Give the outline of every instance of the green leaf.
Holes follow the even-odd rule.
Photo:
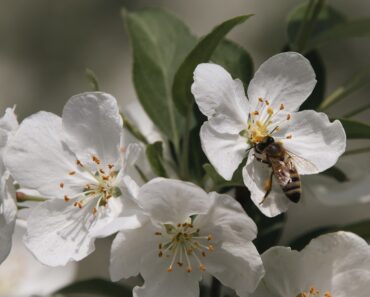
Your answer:
[[[345,130],[348,139],[370,139],[370,125],[358,121],[347,119],[339,119],[341,122]]]
[[[228,181],[223,178],[223,177],[219,175],[215,168],[210,164],[208,163],[204,164],[203,167],[206,173],[212,180],[214,184],[214,189],[222,193],[225,188],[236,187],[243,187],[245,186],[243,181],[242,174],[242,168],[246,165],[243,161],[240,166],[238,168],[233,175],[233,176],[232,180]]]
[[[201,39],[195,47],[189,54],[183,62],[176,73],[172,90],[174,102],[179,112],[184,115],[188,115],[192,108],[193,104],[193,97],[191,93],[191,85],[193,81],[193,73],[197,65],[204,62],[208,62],[216,48],[223,39],[227,33],[237,25],[246,21],[251,15],[243,15],[226,21],[216,27],[207,35]]]
[[[98,80],[95,74],[91,69],[87,68],[86,67],[85,73],[86,77],[89,82],[91,86],[93,91],[98,91],[100,90]]]
[[[321,104],[325,97],[326,83],[326,72],[324,63],[318,51],[313,51],[306,54],[305,56],[310,62],[316,74],[317,82],[314,89],[312,93],[308,98],[302,105],[300,109],[301,110],[313,109],[317,109],[320,104]]]
[[[168,138],[174,142],[175,147],[178,147],[179,141],[179,134],[183,129],[184,119],[176,110],[173,103],[171,88],[176,70],[196,43],[196,39],[182,22],[170,14],[158,9],[147,9],[135,12],[129,12],[125,10],[122,12],[131,41],[133,52],[133,79],[135,88],[139,99],[145,111],[154,123]]]
[[[290,245],[293,249],[300,250],[304,248],[311,240],[319,236],[327,233],[341,231],[345,231],[352,232],[358,235],[364,239],[370,244],[370,221],[368,220],[359,222],[342,226],[329,226],[323,227],[313,230],[312,230],[305,234],[300,236],[292,241]]]
[[[322,32],[334,27],[334,26],[344,23],[346,20],[343,14],[342,14],[330,6],[325,4],[320,10],[316,18],[312,24],[312,26],[309,30],[306,42],[310,43],[310,40]],[[310,8],[308,3],[305,3],[295,8],[288,16],[287,25],[287,31],[288,41],[290,45],[293,49],[297,49],[297,39],[299,39],[299,34],[301,29],[306,17],[306,20],[308,22],[309,15],[306,16],[306,13],[308,13],[308,9],[312,10],[313,7]],[[318,2],[315,4],[318,5]]]
[[[324,110],[343,99],[350,94],[354,92],[360,88],[366,86],[370,84],[370,64],[367,67],[353,75],[352,75],[350,79],[337,89],[322,102],[319,107],[320,110]]]
[[[163,177],[167,177],[167,174],[165,169],[163,165],[163,146],[161,141],[157,141],[157,142],[147,145],[146,150],[146,154],[149,162],[154,173],[159,176]]]
[[[67,296],[73,294],[85,294],[90,296],[113,297],[131,297],[132,295],[131,289],[122,286],[107,280],[101,279],[95,278],[97,279],[91,279],[77,282],[73,284],[67,286],[55,292],[52,296],[59,296],[57,295]]]
[[[253,76],[253,62],[251,57],[247,51],[244,48],[237,44],[228,40],[224,40],[219,43],[211,58],[211,61],[224,67],[231,75],[235,79],[239,79],[245,84],[243,85],[248,85],[250,80]]]
[[[333,27],[319,34],[312,39],[307,46],[308,49],[318,48],[324,45],[329,42],[341,40],[342,39],[360,37],[370,37],[370,18],[365,18],[363,19],[353,20]]]

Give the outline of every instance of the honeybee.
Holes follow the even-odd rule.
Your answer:
[[[267,164],[271,167],[272,171],[269,178],[266,183],[266,192],[260,204],[263,203],[271,191],[272,187],[272,180],[274,176],[286,196],[291,201],[295,203],[299,201],[302,193],[300,176],[292,159],[292,154],[285,149],[282,143],[275,141],[273,137],[267,135],[263,140],[254,146],[255,152],[255,156],[257,160]],[[308,164],[306,161],[304,165]]]

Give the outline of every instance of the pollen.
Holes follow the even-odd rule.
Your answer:
[[[263,103],[263,101],[264,103],[263,98],[259,97],[261,98],[258,98],[259,102]]]
[[[269,107],[268,106],[267,112],[270,116],[274,114],[274,112],[273,108]]]
[[[270,103],[268,100],[265,100],[265,103],[267,106],[271,104]]]

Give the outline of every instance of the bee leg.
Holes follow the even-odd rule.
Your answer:
[[[258,157],[254,154],[254,158],[255,157],[257,161],[267,164],[269,164],[269,162],[266,162],[268,161],[262,159]]]
[[[273,172],[271,172],[270,176],[265,182],[265,186],[266,192],[262,200],[259,204],[260,205],[262,205],[266,199],[267,197],[270,193],[272,189],[272,182],[273,176]]]

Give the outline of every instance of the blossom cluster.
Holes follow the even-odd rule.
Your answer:
[[[194,183],[178,179],[175,174],[167,178],[156,177],[144,182],[137,171],[137,163],[146,162],[142,144],[125,130],[116,98],[104,92],[88,92],[71,97],[64,107],[61,117],[52,113],[41,111],[23,120],[19,126],[13,109],[7,109],[0,121],[0,238],[0,263],[6,258],[11,248],[11,240],[19,206],[29,208],[26,216],[27,226],[24,243],[37,260],[46,265],[55,267],[82,260],[93,252],[95,239],[116,234],[111,250],[110,273],[112,282],[142,274],[144,285],[133,288],[133,296],[199,297],[199,282],[205,274],[210,274],[226,286],[234,290],[238,296],[272,297],[321,296],[326,297],[367,296],[370,276],[370,246],[354,233],[340,232],[323,235],[315,239],[300,252],[286,247],[272,247],[260,255],[253,242],[258,235],[256,224],[232,194],[206,190]],[[289,205],[300,200],[302,192],[301,176],[319,173],[333,166],[344,152],[346,145],[346,135],[340,121],[331,122],[325,114],[311,110],[297,111],[312,92],[316,82],[315,74],[308,60],[298,53],[286,52],[272,57],[260,66],[250,83],[246,95],[241,81],[234,79],[222,66],[212,63],[201,64],[196,67],[191,91],[200,110],[207,118],[200,131],[200,139],[204,153],[219,175],[226,180],[231,180],[237,169],[242,166],[243,182],[250,192],[252,200],[264,216],[273,217],[287,210]]]

